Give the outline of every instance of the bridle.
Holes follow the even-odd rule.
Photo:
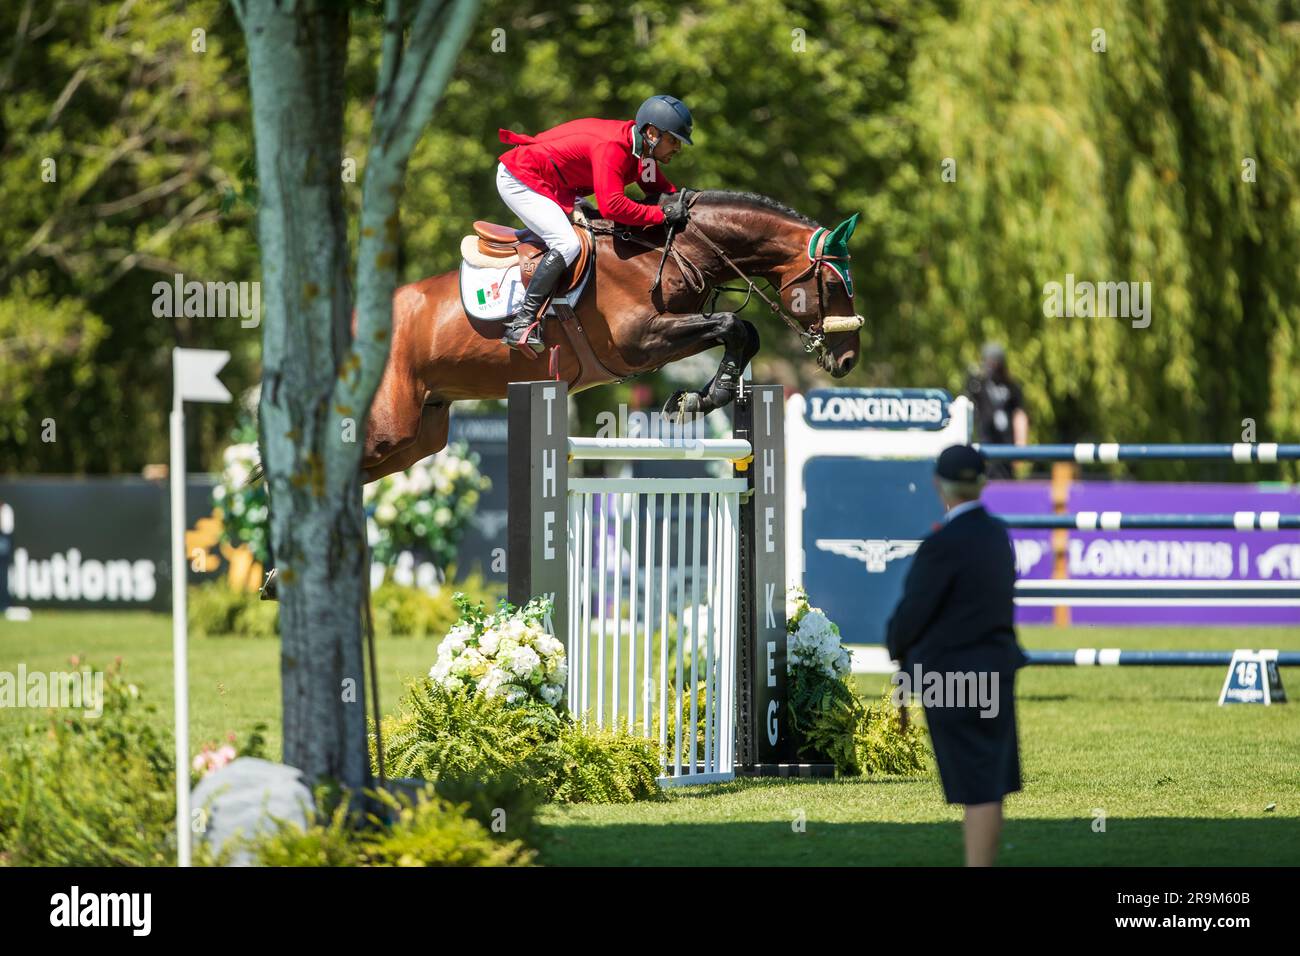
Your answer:
[[[816,242],[808,250],[809,263],[802,271],[784,282],[777,290],[777,301],[771,299],[697,223],[693,233],[745,284],[743,288],[714,286],[711,303],[706,315],[715,313],[718,298],[722,292],[746,292],[746,298],[736,312],[742,311],[756,293],[768,306],[802,340],[806,353],[816,353],[819,361],[827,355],[825,336],[842,332],[856,332],[864,323],[863,316],[826,316],[825,311],[825,281],[823,270],[831,268],[831,262],[848,260],[848,255],[832,255],[825,251],[826,230],[821,230]],[[816,281],[817,301],[817,319],[806,329],[780,305],[779,296],[789,288],[811,279]],[[681,255],[673,245],[675,227],[669,227],[658,269],[650,290],[652,295],[658,288],[665,260],[671,253],[691,291],[704,292],[708,285],[699,267]],[[655,248],[659,246],[635,236],[625,227],[616,234],[621,238]],[[689,206],[694,206],[699,194],[693,191],[685,200]]]

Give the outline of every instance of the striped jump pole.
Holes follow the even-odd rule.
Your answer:
[[[1109,531],[1133,529],[1212,529],[1243,531],[1272,531],[1300,529],[1300,514],[1286,514],[1270,512],[1240,512],[1220,514],[1131,514],[1119,512],[1081,512],[1074,514],[1001,514],[996,516],[1009,527],[1024,529],[1066,529],[1084,531]]]
[[[1273,581],[1230,579],[1218,581],[1182,580],[1046,579],[1020,579],[1015,586],[1015,602],[1022,606],[1178,607],[1183,606],[1222,607],[1300,607],[1300,581]]]
[[[1075,444],[1011,445],[975,445],[985,458],[992,461],[1017,461],[1099,463],[1145,460],[1181,460],[1230,461],[1241,464],[1252,463],[1271,463],[1290,460],[1300,460],[1300,444],[1253,443],[1205,444],[1153,444],[1079,443]]]
[[[1033,665],[1060,666],[1202,666],[1227,667],[1232,661],[1234,651],[1132,650],[1112,648],[1081,648],[1072,650],[1026,650],[1026,654]],[[1300,666],[1300,652],[1277,652],[1276,663],[1280,666]]]

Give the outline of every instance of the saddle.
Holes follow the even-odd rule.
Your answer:
[[[517,230],[509,226],[478,220],[473,223],[474,235],[464,236],[461,245],[462,256],[469,264],[483,268],[506,269],[517,264],[520,268],[521,281],[524,287],[529,284],[538,262],[547,248],[546,244],[530,230]],[[593,258],[593,242],[591,234],[584,224],[574,223],[574,230],[581,247],[580,253],[556,286],[556,298],[568,293],[581,291]]]
[[[596,354],[577,315],[576,307],[587,286],[593,282],[596,255],[594,235],[596,231],[610,231],[613,224],[605,220],[589,218],[581,204],[574,208],[574,230],[580,244],[580,253],[557,284],[555,291],[544,310],[547,315],[560,319],[559,328],[578,360],[577,377],[568,384],[571,389],[581,389],[593,384],[619,380],[621,376],[608,369]],[[462,238],[462,302],[467,313],[471,315],[465,280],[467,270],[494,270],[493,274],[508,277],[517,265],[519,287],[526,288],[533,276],[538,262],[548,247],[532,230],[517,230],[512,227],[480,220],[473,223],[474,234]],[[557,346],[551,346],[551,375],[559,378]],[[501,285],[494,282],[492,289],[494,295]],[[509,302],[513,294],[505,294],[504,299]],[[509,284],[506,278],[499,283]]]

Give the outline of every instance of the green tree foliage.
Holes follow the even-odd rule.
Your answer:
[[[893,380],[960,387],[960,359],[972,360],[982,338],[997,337],[1008,345],[1041,439],[1241,440],[1243,418],[1257,422],[1259,440],[1295,439],[1300,432],[1297,362],[1300,358],[1296,153],[1300,140],[1296,25],[1293,10],[1271,2],[1125,3],[969,4],[919,44],[904,116],[914,131],[912,160],[888,180],[895,252],[869,273],[872,284],[885,280],[897,290],[897,319],[872,324]],[[1126,319],[1046,318],[1042,309],[1044,285],[1067,275],[1095,281],[1150,281],[1153,300],[1150,327],[1138,330]],[[957,182],[941,182],[940,163],[949,156],[957,161]],[[1097,29],[1105,30],[1105,51],[1099,53]]]
[[[402,276],[407,282],[456,267],[458,241],[472,218],[509,219],[494,187],[498,126],[533,132],[577,116],[629,117],[643,97],[658,90],[681,96],[696,112],[696,142],[666,172],[681,185],[766,192],[824,223],[862,212],[851,247],[864,329],[862,364],[845,383],[959,387],[984,338],[1001,339],[1026,390],[1035,439],[1237,440],[1251,418],[1262,441],[1300,438],[1300,321],[1296,165],[1300,132],[1297,4],[1258,0],[986,2],[809,0],[591,2],[567,7],[540,0],[488,0],[459,61],[438,117],[412,155],[403,212]],[[154,319],[150,285],[178,270],[198,280],[256,280],[246,62],[233,16],[218,0],[141,0],[129,6],[70,0],[46,14],[23,0],[0,8],[0,32],[21,38],[0,61],[6,139],[0,184],[0,462],[22,470],[130,470],[163,456],[171,344],[233,349],[232,387],[256,380],[259,333],[232,320]],[[381,37],[374,4],[356,4],[349,55],[345,153],[358,167],[343,191],[355,233]],[[1137,330],[1125,319],[1046,318],[1043,287],[1070,274],[1084,281],[1151,281],[1151,327]],[[823,380],[782,325],[751,306],[765,343],[755,376],[803,387]],[[230,423],[225,410],[202,410],[196,437],[207,465]],[[36,444],[40,421],[72,422],[55,447]],[[41,182],[40,159],[59,159],[59,184]],[[207,29],[207,53],[191,53],[192,29]],[[943,181],[944,159],[955,161],[956,181]]]
[[[181,272],[190,281],[249,281],[258,279],[249,209],[220,213],[221,197],[236,185],[241,158],[249,152],[248,92],[239,74],[243,47],[231,15],[220,0],[137,0],[128,4],[72,0],[53,4],[20,0],[0,5],[0,107],[3,111],[0,146],[0,286],[0,469],[19,471],[132,471],[166,457],[171,382],[170,348],[175,345],[232,349],[236,359],[226,382],[240,390],[257,379],[257,329],[242,329],[239,320],[154,317],[152,284]],[[197,437],[208,463],[233,422],[233,411],[197,411]],[[56,442],[41,441],[41,422],[50,417],[57,423]],[[203,52],[196,50],[195,30],[203,30]]]

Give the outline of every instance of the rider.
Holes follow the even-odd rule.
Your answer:
[[[689,212],[679,196],[657,206],[659,194],[677,194],[677,188],[659,171],[659,164],[668,164],[684,143],[691,144],[692,117],[685,104],[673,97],[661,94],[650,97],[639,107],[634,122],[591,118],[574,120],[532,136],[499,129],[499,140],[516,146],[500,156],[496,184],[504,203],[549,247],[537,265],[521,307],[509,318],[502,342],[534,356],[541,353],[544,317],[539,313],[563,272],[577,257],[581,248],[568,217],[578,199],[594,193],[600,216],[625,225],[647,227],[662,223],[678,227],[685,225]],[[644,204],[625,196],[624,188],[636,181],[648,198]]]

